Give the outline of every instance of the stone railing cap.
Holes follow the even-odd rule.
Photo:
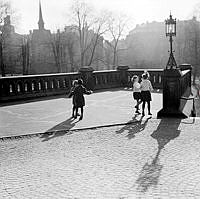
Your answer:
[[[79,72],[93,72],[94,70],[92,67],[88,66],[83,66],[85,67],[81,67],[79,70]]]
[[[192,69],[192,65],[190,64],[185,63],[180,65],[179,66],[180,70],[186,70],[190,69],[191,70]]]
[[[182,74],[181,70],[177,69],[165,69],[164,71],[164,75],[168,77],[181,77],[182,75]]]
[[[117,70],[128,70],[129,68],[129,66],[125,65],[119,65],[121,66],[117,66]]]

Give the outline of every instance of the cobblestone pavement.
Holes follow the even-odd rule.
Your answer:
[[[146,120],[137,120],[134,124],[130,125],[81,131],[64,132],[48,135],[40,135],[32,137],[25,137],[21,139],[5,139],[0,141],[0,199],[7,199],[92,199],[122,199],[153,198],[157,199],[164,198],[174,199],[191,198],[200,198],[200,135],[199,131],[200,123],[199,119],[194,120],[190,119],[184,120],[173,119],[161,120],[146,118]]]
[[[126,123],[133,114],[135,110],[134,107],[135,105],[133,99],[131,90],[124,90],[114,89],[110,91],[98,92],[88,96],[86,96],[86,105],[84,113],[84,119],[81,121],[76,120],[75,122],[71,120],[72,99],[66,98],[66,96],[59,96],[56,98],[51,99],[47,99],[43,101],[38,101],[7,106],[0,107],[0,137],[20,135],[26,134],[30,134],[39,132],[42,133],[48,131],[53,131],[65,129],[76,129],[92,127],[97,126],[108,125],[118,123]],[[153,101],[152,102],[152,113],[155,118],[157,113],[161,108],[162,104],[162,93],[156,92],[152,94]]]

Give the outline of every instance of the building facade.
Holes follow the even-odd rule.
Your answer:
[[[168,39],[165,35],[165,24],[162,22],[153,22],[151,23],[147,23],[135,26],[137,27],[129,33],[124,41],[124,45],[127,47],[126,55],[123,56],[123,62],[130,66],[134,68],[165,68],[169,57],[169,52],[168,54],[169,47],[169,43]],[[189,63],[193,65],[198,67],[200,64],[200,22],[194,17],[192,20],[177,21],[177,35],[172,39],[174,40],[173,45],[174,53],[177,64]]]
[[[57,32],[52,34],[50,30],[45,29],[45,25],[42,12],[41,3],[39,3],[39,14],[38,29],[34,29],[33,31],[30,31],[28,35],[21,35],[16,33],[10,21],[10,16],[7,16],[4,21],[4,24],[1,28],[5,36],[4,38],[3,59],[6,74],[16,75],[17,74],[44,74],[62,72],[71,72],[78,71],[80,67],[80,54],[79,37],[78,32],[76,27],[72,26],[68,26],[64,28],[64,31],[57,30]],[[103,37],[100,37],[97,45],[94,52],[93,61],[90,63],[90,54],[91,49],[88,48],[87,52],[85,54],[85,63],[87,66],[88,62],[96,70],[106,69],[102,65],[100,61],[103,56]],[[87,30],[90,37],[95,37],[95,33],[91,30]],[[92,43],[90,39],[88,41]]]
[[[62,72],[71,72],[78,71],[81,66],[81,54],[78,27],[74,26],[66,26],[63,31],[57,30],[57,32],[52,34],[50,30],[45,29],[45,25],[42,13],[41,3],[39,6],[39,14],[38,29],[35,29],[27,35],[21,35],[16,33],[14,27],[11,25],[10,16],[7,16],[4,20],[4,25],[0,26],[3,48],[3,63],[6,74],[44,74]],[[169,42],[165,35],[165,24],[162,22],[153,22],[137,25],[126,37],[126,38],[119,41],[117,52],[117,65],[127,65],[133,68],[165,68],[168,58]],[[173,43],[175,51],[175,57],[177,64],[188,63],[192,64],[195,68],[196,72],[200,73],[199,67],[200,63],[200,23],[196,18],[190,19],[192,20],[177,21],[177,35],[174,39]],[[113,68],[112,62],[113,56],[112,48],[108,44],[113,41],[107,42],[102,36],[98,37],[98,42],[94,41],[97,36],[94,31],[87,29],[86,30],[88,40],[86,44],[86,49],[84,55],[84,65],[92,66],[96,70],[114,69]],[[93,48],[96,43],[97,45]]]
[[[21,73],[22,62],[23,58],[22,53],[23,35],[17,34],[15,31],[14,26],[11,25],[11,23],[10,16],[8,16],[4,18],[4,25],[0,27],[1,33],[1,41],[2,51],[2,55],[1,59],[3,59],[3,64],[2,62],[5,72],[8,74],[16,74]]]

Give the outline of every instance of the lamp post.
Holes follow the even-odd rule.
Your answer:
[[[166,69],[177,69],[177,65],[173,54],[173,48],[172,44],[173,42],[173,38],[171,37],[176,36],[176,19],[173,19],[171,14],[170,12],[170,16],[169,19],[165,20],[165,25],[166,37],[169,37],[170,47],[170,54],[166,67]]]
[[[170,47],[170,54],[166,67],[163,72],[162,80],[163,84],[163,105],[162,109],[158,112],[157,117],[159,118],[166,117],[170,117],[183,118],[187,117],[183,112],[183,104],[181,103],[181,99],[182,95],[190,92],[190,89],[187,85],[187,89],[186,89],[184,84],[186,83],[185,78],[186,80],[186,76],[184,76],[179,66],[178,68],[173,54],[173,45],[172,47],[173,41],[173,37],[176,36],[176,19],[173,19],[171,14],[171,12],[169,17],[165,22],[166,37],[169,37]]]

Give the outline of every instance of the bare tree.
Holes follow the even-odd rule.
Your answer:
[[[72,7],[75,25],[77,28],[78,33],[79,37],[80,55],[80,66],[88,65],[89,66],[93,63],[95,55],[95,52],[99,43],[101,37],[107,30],[106,23],[107,19],[107,15],[104,13],[103,15],[102,13],[98,15],[89,5],[82,1],[76,1]]]
[[[5,69],[3,59],[3,41],[2,34],[1,32],[0,39],[0,61],[1,75],[4,76],[5,76]]]
[[[92,63],[94,59],[95,51],[98,45],[98,44],[101,45],[99,42],[103,41],[101,39],[101,38],[108,30],[107,25],[107,21],[109,17],[108,14],[109,13],[103,12],[98,15],[100,16],[97,16],[93,25],[93,29],[94,33],[93,37],[92,37],[90,46],[91,54],[89,61],[87,65],[90,66]]]
[[[3,59],[3,48],[5,36],[3,26],[3,21],[6,16],[8,13],[10,9],[10,4],[8,2],[4,2],[0,1],[0,61],[1,75],[4,76],[6,75],[4,62]]]
[[[29,60],[30,56],[30,39],[27,37],[23,37],[22,52],[22,59],[23,71],[23,75],[25,75],[29,74],[30,58]]]
[[[75,54],[74,49],[75,42],[72,35],[70,35],[72,34],[68,35],[67,40],[67,47],[69,59],[70,69],[71,67],[71,72],[74,72],[75,70],[74,65],[75,63],[74,58]]]
[[[91,12],[91,10],[88,5],[84,2],[79,1],[75,1],[72,7],[73,15],[75,24],[75,28],[76,26],[78,31],[79,36],[80,54],[80,65],[81,67],[85,65],[85,55],[86,51],[88,48],[88,30],[90,26],[90,25],[89,21],[88,16]]]
[[[113,62],[112,64],[114,68],[117,64],[118,52],[120,49],[118,47],[119,42],[121,38],[122,38],[125,31],[126,31],[128,20],[127,16],[120,14],[122,15],[118,15],[120,16],[114,17],[112,14],[110,17],[108,23],[109,32],[111,36],[112,40],[111,41],[107,41],[107,44],[112,48],[113,54]]]
[[[66,64],[67,70],[69,65],[70,67],[70,72],[75,72],[76,68],[75,70],[76,59],[75,59],[77,47],[78,37],[78,35],[76,31],[76,30],[77,29],[72,26],[66,26],[65,29],[65,33],[64,31],[65,35],[65,48],[64,50],[66,55],[67,53],[67,66]]]
[[[61,63],[62,55],[62,51],[63,51],[62,47],[61,34],[59,29],[57,32],[58,33],[52,34],[51,41],[50,41],[51,43],[54,57],[56,66],[57,67],[57,71],[58,73],[62,72]]]

